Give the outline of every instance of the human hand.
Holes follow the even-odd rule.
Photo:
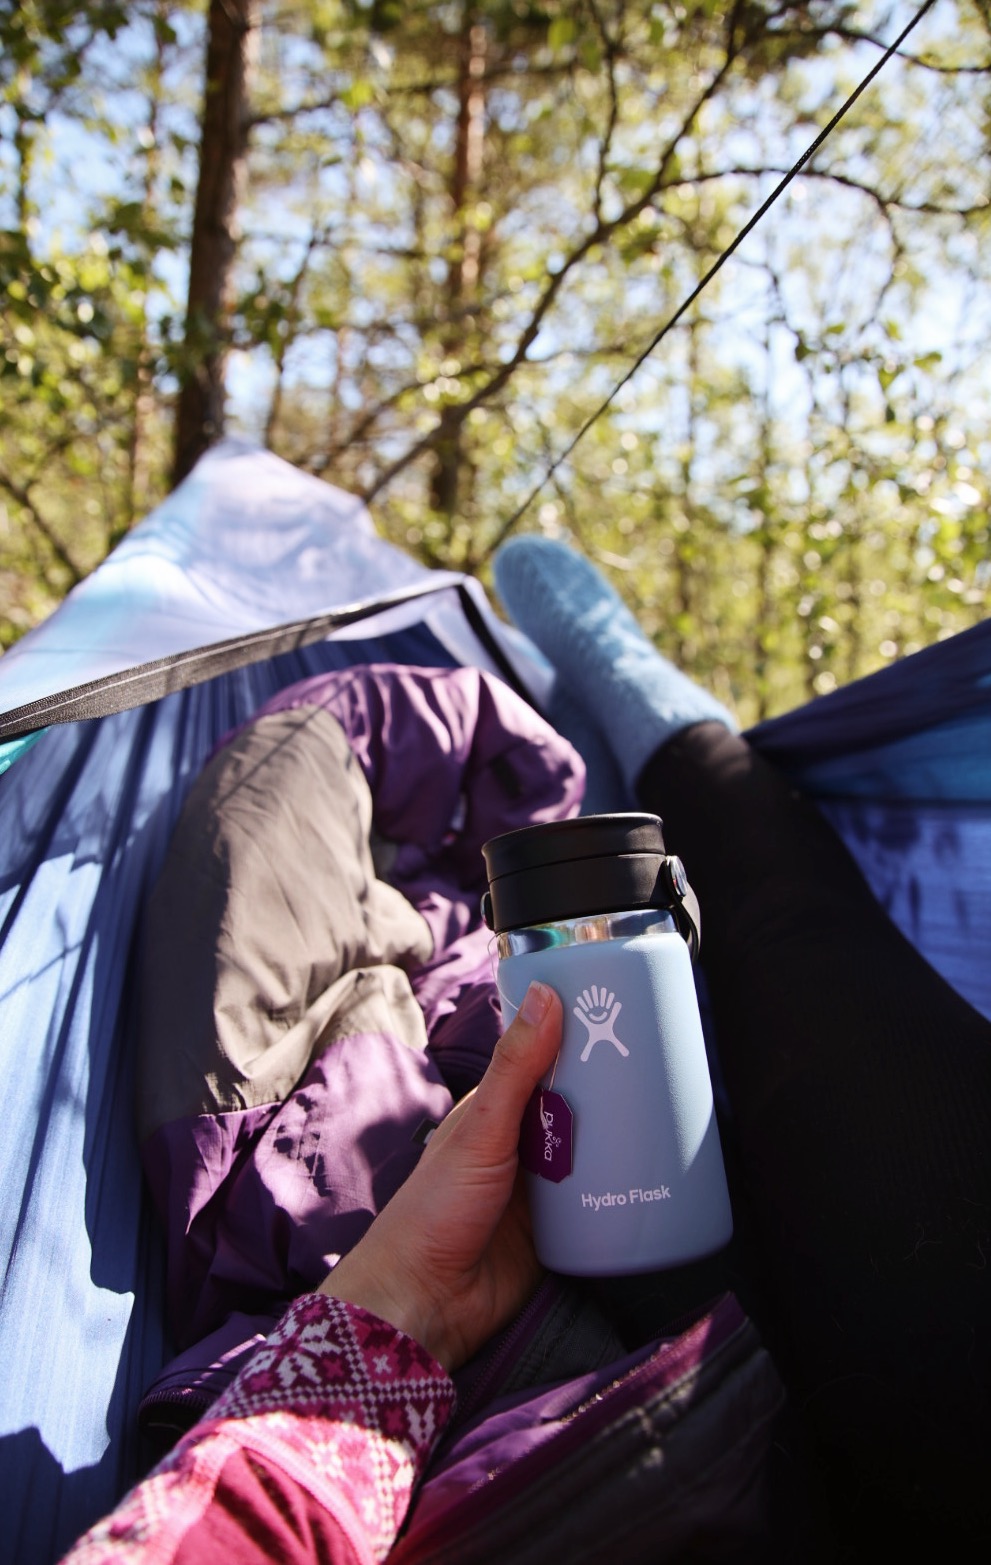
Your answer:
[[[467,1360],[524,1304],[542,1270],[533,1250],[529,1213],[517,1153],[521,1117],[533,1090],[550,1067],[561,1045],[562,1003],[551,988],[532,983],[513,1022],[498,1043],[480,1085],[454,1108],[430,1139],[419,1164],[352,1251],[339,1261],[320,1291],[368,1309],[415,1338],[449,1371]]]

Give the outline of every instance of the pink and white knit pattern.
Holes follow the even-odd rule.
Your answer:
[[[139,1565],[165,1565],[207,1510],[226,1460],[237,1452],[249,1452],[308,1493],[336,1519],[359,1559],[382,1560],[392,1545],[407,1510],[411,1493],[454,1406],[454,1388],[447,1374],[419,1344],[364,1310],[320,1294],[300,1297],[199,1425],[189,1432],[160,1465],[125,1498],[115,1512],[85,1535],[66,1558],[65,1565]]]

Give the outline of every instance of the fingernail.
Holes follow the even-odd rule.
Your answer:
[[[541,982],[533,981],[529,986],[518,1014],[526,1024],[536,1026],[542,1019],[551,1003],[552,993],[550,988]]]

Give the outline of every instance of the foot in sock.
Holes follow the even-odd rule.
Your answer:
[[[687,726],[715,719],[735,732],[738,725],[724,706],[664,658],[646,637],[620,598],[591,564],[567,546],[534,534],[510,540],[494,557],[494,574],[497,591],[514,623],[531,638],[552,664],[564,692],[579,702],[608,741],[627,786],[632,789],[646,761],[664,743]]]

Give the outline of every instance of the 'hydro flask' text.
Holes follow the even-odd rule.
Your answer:
[[[600,1195],[582,1192],[581,1201],[582,1206],[598,1211],[604,1208],[619,1207],[662,1200],[670,1199],[670,1189],[666,1185],[646,1190],[638,1187],[632,1188],[626,1193],[607,1192]]]

